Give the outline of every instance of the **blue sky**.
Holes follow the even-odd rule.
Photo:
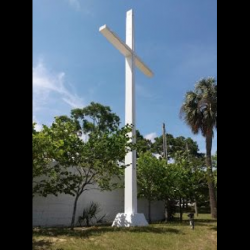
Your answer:
[[[125,93],[125,58],[103,37],[98,28],[106,23],[124,42],[125,38],[125,25],[126,11],[134,9],[135,35],[135,49],[137,54],[154,72],[154,78],[148,78],[136,69],[136,126],[145,137],[152,139],[162,133],[162,123],[166,122],[166,131],[176,136],[192,137],[198,144],[201,152],[205,152],[205,139],[200,135],[193,135],[190,130],[179,117],[179,111],[186,92],[194,89],[194,84],[201,78],[211,76],[217,78],[217,0],[98,0],[33,0],[33,120],[38,123],[38,128],[43,124],[50,125],[56,115],[69,115],[71,109],[88,105],[92,101],[110,106],[113,112],[120,116],[122,122],[124,125]],[[213,144],[213,154],[217,148],[217,133],[215,133]]]

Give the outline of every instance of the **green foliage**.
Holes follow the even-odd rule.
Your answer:
[[[102,190],[111,190],[118,187],[118,183],[111,181],[116,177],[121,178],[125,166],[123,161],[127,152],[134,148],[128,133],[132,131],[132,126],[126,126],[119,129],[119,117],[115,114],[111,112],[110,108],[96,103],[92,103],[83,109],[76,109],[72,110],[71,117],[64,116],[56,117],[51,127],[43,126],[43,130],[38,132],[33,128],[33,193],[44,196],[50,194],[57,195],[61,193],[69,194],[75,196],[72,220],[71,224],[73,228],[77,201],[81,194],[97,185]],[[82,134],[87,134],[89,138],[85,143],[81,137]]]
[[[132,146],[126,134],[131,131],[131,126],[126,126],[122,128],[118,128],[118,117],[110,112],[110,109],[99,104],[93,104],[93,107],[87,107],[81,110],[77,110],[77,116],[70,118],[66,116],[56,117],[51,127],[44,126],[42,131],[38,132],[33,129],[33,177],[43,176],[43,179],[34,179],[33,191],[38,194],[45,196],[49,194],[53,194],[64,193],[74,195],[82,191],[89,185],[98,184],[101,189],[111,189],[116,186],[109,181],[115,176],[119,176],[123,173],[122,169],[125,167],[122,163],[127,151],[129,151]],[[89,140],[85,143],[79,135],[88,130],[89,136]],[[90,124],[95,124],[97,129],[89,129]],[[85,118],[81,126],[78,117]],[[108,122],[105,121],[105,117],[99,117],[106,114]],[[101,112],[96,112],[98,107],[101,107]],[[113,124],[111,118],[113,114],[114,121]],[[79,184],[82,185],[79,191]],[[94,122],[90,122],[91,117]],[[90,114],[90,119],[87,115]]]
[[[140,134],[139,130],[136,130],[136,147],[137,157],[139,157],[141,153],[144,153],[148,151],[151,151],[152,146],[152,142],[150,140],[146,139]]]
[[[117,131],[118,127],[119,129],[120,119],[116,114],[112,113],[110,107],[101,105],[102,104],[91,102],[92,103],[88,106],[82,109],[73,109],[71,112],[71,116],[74,120],[81,121],[81,124],[78,125],[81,126],[82,130],[83,133],[102,132],[112,132]]]
[[[202,187],[206,186],[206,173],[203,169],[204,159],[192,157],[187,153],[185,154],[177,153],[175,157],[175,162],[170,165],[171,171],[175,189],[177,196],[188,199],[193,202],[193,201],[198,199],[200,194],[199,193]]]
[[[201,79],[195,86],[195,91],[190,91],[186,93],[185,100],[181,108],[181,117],[184,117],[184,119],[187,124],[191,129],[194,134],[196,134],[200,131],[204,137],[214,129],[212,128],[217,128],[217,85],[215,79],[210,77],[206,79]]]
[[[138,160],[137,175],[137,179],[139,187],[138,195],[145,198],[150,202],[156,199],[161,200],[165,200],[166,207],[168,211],[168,220],[170,220],[176,210],[175,206],[177,201],[185,199],[186,202],[202,201],[207,198],[206,171],[204,171],[204,157],[198,154],[196,149],[194,154],[191,154],[189,149],[184,146],[183,150],[172,151],[173,162],[167,164],[164,159],[158,159],[149,151],[141,154]],[[184,137],[177,137],[177,140],[172,136],[172,145],[178,145],[177,143],[180,142],[179,145],[184,145],[186,141]],[[191,145],[196,145],[189,137],[187,140]]]
[[[212,156],[212,163],[213,173],[215,186],[217,189],[217,152],[216,150],[215,155]]]
[[[145,152],[147,153],[142,153],[139,159],[138,158],[137,177],[137,181],[140,188],[138,194],[139,197],[143,197],[149,200],[154,200],[158,198],[159,194],[159,190],[161,189],[161,185],[165,176],[165,161],[161,160],[158,159],[149,152]]]
[[[137,175],[137,182],[139,186],[139,189],[138,196],[146,198],[148,201],[148,213],[149,217],[148,220],[150,224],[151,222],[151,202],[160,198],[160,191],[165,188],[164,187],[164,180],[166,172],[165,169],[166,162],[167,161],[158,159],[149,152],[145,152],[147,153],[141,153],[139,159],[138,158]]]
[[[72,171],[72,167],[79,162],[79,153],[82,152],[84,144],[77,134],[77,128],[75,122],[64,117],[56,117],[51,127],[48,127],[44,125],[42,131],[33,133],[33,194],[45,196],[49,194],[57,195],[59,193],[74,195],[74,192],[77,188],[77,182],[79,181],[79,177]]]
[[[197,143],[198,142],[193,141],[190,137],[186,138],[182,136],[176,137],[170,134],[166,134],[167,142],[167,149],[168,159],[174,159],[177,152],[189,152],[190,155],[197,157],[201,157],[204,155],[200,153],[198,153],[199,149]],[[152,145],[152,152],[159,154],[163,157],[163,140],[162,136],[155,138],[155,142]]]
[[[155,153],[160,154],[163,158],[163,137],[162,135],[160,136],[155,138],[155,141],[152,146],[152,152]],[[172,147],[174,139],[173,135],[169,134],[166,134],[167,141],[167,145],[168,159],[171,157]]]

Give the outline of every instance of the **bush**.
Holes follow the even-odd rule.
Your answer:
[[[101,216],[103,217],[97,218],[97,214],[101,212],[100,204],[92,202],[91,203],[88,207],[84,208],[82,215],[78,217],[78,221],[81,227],[83,222],[88,228],[91,224],[97,223],[100,223],[106,215]]]

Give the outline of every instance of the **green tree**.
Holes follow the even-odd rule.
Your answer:
[[[206,181],[206,173],[204,170],[204,158],[199,157],[195,157],[189,154],[189,152],[181,153],[183,152],[177,152],[175,157],[175,161],[172,165],[172,170],[174,173],[174,177],[172,177],[174,182],[174,188],[176,192],[175,195],[177,195],[179,201],[180,215],[180,220],[182,220],[182,209],[185,208],[185,201],[186,203],[190,202],[191,203],[195,202],[199,204],[200,198],[203,194],[204,186],[207,186]]]
[[[199,149],[197,142],[196,142],[190,138],[191,137],[186,138],[182,136],[176,137],[170,134],[166,134],[167,142],[167,149],[168,159],[172,158],[173,159],[174,159],[176,152],[183,152],[189,151],[189,154],[196,157],[202,157],[203,153],[198,153]],[[162,136],[155,138],[155,141],[152,146],[152,150],[153,152],[158,154],[163,155],[163,140]]]
[[[212,146],[212,140],[214,132],[214,128],[217,129],[217,86],[216,82],[214,78],[205,78],[196,83],[194,91],[190,91],[186,93],[185,100],[181,108],[181,117],[184,117],[185,122],[191,129],[194,134],[201,132],[202,136],[204,136],[206,141],[206,162],[208,178],[208,186],[209,190],[210,204],[211,214],[213,218],[217,218],[217,204],[215,192],[214,178],[213,175],[211,154]]]
[[[163,184],[163,180],[165,176],[165,169],[164,164],[166,164],[166,162],[158,159],[149,152],[148,152],[140,154],[138,161],[137,172],[137,182],[139,186],[139,189],[138,196],[146,198],[148,201],[148,219],[150,224],[151,222],[151,207],[152,201],[158,199],[160,191],[160,189],[162,189],[161,185]]]
[[[163,157],[163,137],[162,135],[160,136],[155,138],[155,142],[152,145],[152,152],[158,154],[162,157]],[[168,159],[170,159],[172,155],[172,147],[174,139],[173,135],[169,134],[166,134],[167,142],[167,153]]]
[[[198,158],[202,158],[203,154],[198,153],[199,149],[197,143],[190,138],[186,138],[182,136],[175,137],[170,134],[166,134],[167,142],[167,148],[168,162],[174,161],[181,156],[185,158],[188,154],[188,157],[193,159]],[[166,220],[169,221],[173,219],[174,212],[176,211],[176,198],[179,202],[180,198],[184,200],[185,197],[179,195],[177,196],[177,192],[173,193],[172,190],[176,189],[175,185],[179,184],[173,176],[175,174],[171,172],[173,168],[169,163],[166,167],[168,176],[165,181],[165,186],[162,192],[162,198],[165,202],[166,214]],[[163,137],[162,136],[155,138],[155,141],[152,146],[152,152],[159,154],[163,157]],[[187,199],[185,199],[186,205],[187,203]]]
[[[32,126],[32,157],[33,167],[32,174],[33,172],[33,177],[38,177],[42,175],[49,169],[47,167],[49,162],[53,160],[52,159],[48,159],[48,156],[46,157],[43,151],[43,150],[47,145],[47,141],[44,135],[41,133],[35,130],[35,127],[36,123],[33,123]],[[33,190],[35,185],[33,178]]]
[[[112,113],[110,108],[96,103],[92,103],[83,109],[78,109],[72,110],[72,114],[71,118],[66,116],[57,117],[51,127],[44,126],[43,132],[46,136],[51,145],[42,151],[51,153],[51,158],[57,165],[51,164],[51,167],[54,171],[53,175],[47,174],[43,179],[38,182],[36,190],[38,194],[45,196],[51,194],[65,193],[75,196],[72,215],[71,228],[73,229],[75,221],[75,216],[78,200],[82,193],[98,185],[101,190],[111,190],[117,187],[119,183],[112,181],[116,177],[120,178],[123,174],[124,165],[123,160],[127,152],[132,146],[130,139],[126,134],[131,130],[131,126],[126,126],[119,129],[119,117]],[[81,137],[83,133],[87,134],[89,138],[84,142]]]
[[[146,151],[151,151],[152,146],[152,142],[149,140],[143,137],[139,131],[140,130],[136,130],[136,148],[137,156],[138,158],[140,154],[143,153],[148,152]]]
[[[32,148],[33,154],[32,152],[33,169],[32,174],[33,172],[33,196],[36,194],[44,196],[47,196],[47,194],[51,194],[56,195],[60,192],[67,193],[67,188],[63,188],[56,185],[57,180],[58,176],[58,171],[60,168],[59,164],[54,160],[62,157],[62,152],[61,148],[65,141],[59,140],[55,140],[50,132],[49,134],[50,129],[47,126],[43,125],[43,129],[40,131],[35,131],[35,123],[33,123],[32,136]]]
[[[79,152],[81,152],[83,146],[83,142],[77,133],[77,128],[75,123],[69,119],[56,117],[51,127],[43,125],[43,129],[39,132],[35,131],[33,134],[33,195],[35,194],[43,196],[47,196],[49,194],[58,195],[59,193],[63,193],[73,195],[73,191],[76,187],[76,176],[72,171],[72,166],[74,166],[78,159]]]
[[[101,104],[93,102],[91,102],[91,104],[82,109],[76,108],[78,109],[73,109],[71,112],[71,118],[78,122],[79,129],[84,133],[89,134],[93,133],[98,131],[99,133],[112,132],[116,131],[119,127],[120,123],[120,119],[116,114],[111,111],[110,107],[101,105]]]

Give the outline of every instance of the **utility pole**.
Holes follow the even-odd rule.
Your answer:
[[[166,136],[165,123],[163,123],[163,156],[166,160],[166,162],[168,162],[167,151],[167,140]]]

